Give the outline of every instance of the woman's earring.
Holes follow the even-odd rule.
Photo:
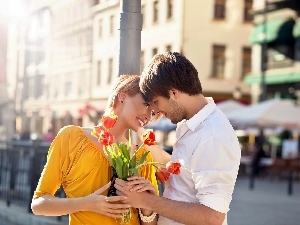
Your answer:
[[[121,104],[122,103],[125,101],[121,100]]]

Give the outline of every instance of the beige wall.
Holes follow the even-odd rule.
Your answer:
[[[223,21],[215,21],[213,17],[213,1],[191,1],[185,1],[184,10],[183,52],[195,65],[198,70],[200,78],[202,82],[204,91],[209,92],[224,92],[231,94],[233,90],[236,86],[240,86],[243,93],[249,94],[250,90],[249,86],[243,84],[240,78],[242,61],[241,60],[243,47],[250,47],[249,36],[252,30],[252,24],[244,23],[243,20],[243,1],[239,0],[228,0],[226,8],[226,19]],[[210,78],[212,66],[212,46],[215,44],[226,45],[226,54],[225,79],[221,80]]]

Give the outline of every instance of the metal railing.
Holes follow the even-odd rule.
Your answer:
[[[28,213],[31,213],[31,200],[39,180],[40,175],[46,162],[48,149],[49,149],[50,143],[37,140],[30,140],[26,141],[16,140],[11,141],[0,141],[0,199],[6,201],[7,207],[13,204],[23,207],[27,210]],[[61,187],[56,196],[63,196],[64,194]],[[59,216],[57,220],[61,220]]]

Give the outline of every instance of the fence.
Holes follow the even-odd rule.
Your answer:
[[[26,208],[27,212],[31,214],[31,200],[39,179],[40,175],[45,164],[50,143],[43,142],[39,140],[34,140],[24,141],[14,140],[12,141],[4,141],[0,142],[0,199],[6,201],[7,207],[13,204]],[[63,196],[64,194],[61,188],[57,194],[57,196]],[[58,216],[58,220],[62,219]]]

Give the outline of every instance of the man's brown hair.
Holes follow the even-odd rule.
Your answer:
[[[197,70],[191,62],[184,56],[179,53],[175,52],[169,52],[162,54],[157,54],[153,57],[148,65],[142,73],[139,85],[142,93],[147,97],[147,101],[151,101],[155,96],[161,96],[170,99],[169,90],[173,88],[190,95],[195,95],[202,94],[202,90],[201,83],[199,79]]]

